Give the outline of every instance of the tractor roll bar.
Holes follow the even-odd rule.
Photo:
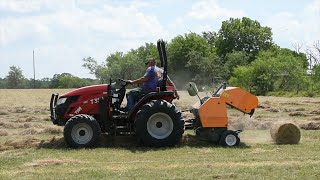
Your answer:
[[[157,42],[157,46],[160,60],[160,67],[163,67],[163,54],[161,48],[161,44],[160,40],[161,42],[160,38]]]
[[[161,86],[160,84],[160,88],[162,91],[166,91],[166,83],[168,78],[167,75],[167,56],[165,46],[165,42],[161,39],[160,38],[157,42],[157,46],[159,54],[161,65],[162,68],[163,66],[163,80]]]

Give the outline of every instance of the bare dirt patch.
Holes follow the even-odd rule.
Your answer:
[[[193,135],[188,134],[184,134],[186,135],[183,135],[181,142],[181,144],[186,145],[196,145],[200,143],[198,139]]]
[[[67,146],[67,145],[63,137],[56,137],[54,136],[51,140],[45,141],[41,141],[41,144],[40,142],[39,147],[44,148],[55,148],[53,149],[62,148],[66,148]]]
[[[55,165],[70,164],[77,164],[82,163],[82,161],[70,159],[43,159],[41,160],[36,160],[30,163],[27,163],[24,165],[29,166],[35,167],[44,166],[51,166]]]

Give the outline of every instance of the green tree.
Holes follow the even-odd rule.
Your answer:
[[[237,19],[231,18],[227,21],[223,21],[220,29],[217,36],[215,46],[217,50],[218,55],[224,57],[229,53],[236,51],[242,51],[247,53],[250,57],[250,62],[253,61],[260,50],[265,50],[271,47],[273,43],[272,40],[272,35],[271,28],[261,26],[259,22],[250,19],[246,17],[241,18],[243,19]]]
[[[88,85],[88,84],[85,80],[75,76],[71,75],[66,75],[68,76],[63,76],[59,77],[59,88],[78,88],[83,87]]]
[[[7,76],[6,77],[8,85],[7,84],[8,88],[23,88],[23,83],[22,85],[24,78],[24,76],[20,67],[12,66],[10,66],[10,71],[9,71]]]
[[[143,75],[142,73],[146,68],[144,64],[145,59],[141,60],[138,56],[136,52],[132,51],[126,54],[118,53],[117,53],[110,55],[107,59],[107,67],[106,74],[111,78],[115,80],[118,78],[127,79],[134,79],[139,77]]]
[[[41,88],[41,81],[36,79],[35,81],[33,78],[27,79],[25,78],[23,81],[23,86],[26,88],[30,89],[34,89]]]
[[[206,32],[202,32],[203,39],[204,37],[210,45],[215,46],[216,41],[218,34],[216,32],[212,31],[208,31]]]
[[[168,44],[168,53],[169,73],[174,81],[175,79],[177,83],[180,88],[190,80],[194,80],[198,83],[203,83],[209,79],[211,79],[213,74],[217,75],[217,70],[220,70],[214,67],[220,63],[217,61],[217,57],[207,39],[195,33],[192,32],[183,36],[180,35],[174,38],[170,44]],[[209,82],[206,82],[207,85]]]
[[[184,78],[183,80],[184,80],[182,85],[190,81],[196,82],[197,84],[205,86],[210,85],[213,83],[214,79],[223,79],[222,75],[224,74],[223,70],[224,69],[220,68],[224,66],[221,64],[221,59],[214,54],[210,54],[210,56],[209,57],[205,57],[196,51],[192,51],[187,55],[188,59],[190,59],[186,67],[187,68],[198,69],[193,73],[195,74],[188,79]],[[180,81],[182,80],[177,79]]]
[[[107,72],[107,68],[105,64],[105,63],[100,64],[102,65],[98,65],[97,61],[91,57],[87,57],[82,59],[84,63],[82,66],[88,69],[90,73],[91,74],[95,75],[95,77],[99,79],[101,83],[103,83],[107,82],[108,78]]]
[[[49,78],[45,77],[47,78],[42,78],[40,81],[40,88],[49,88],[50,86],[50,78]]]
[[[89,57],[81,59],[85,62],[84,63],[82,66],[86,68],[91,72],[89,73],[96,75],[97,77],[96,73],[96,70],[98,66],[98,64],[96,60],[89,56]]]
[[[286,49],[274,49],[267,51],[261,51],[255,60],[248,66],[240,66],[235,69],[232,77],[229,82],[233,85],[240,86],[250,90],[254,90],[258,95],[265,95],[269,92],[274,91],[286,91],[299,90],[303,87],[301,85],[305,83],[306,69],[303,64],[305,57],[295,56],[293,51]]]
[[[73,76],[69,73],[64,73],[60,74],[54,74],[53,78],[51,80],[49,87],[52,88],[57,88],[61,87],[60,85],[60,81],[59,79],[65,76]]]
[[[314,65],[313,70],[313,80],[316,82],[320,82],[320,65]]]
[[[238,51],[233,51],[235,52],[228,53],[226,54],[224,66],[224,70],[225,70],[223,74],[224,79],[229,80],[232,75],[234,68],[236,68],[238,66],[244,66],[248,64],[249,62],[249,57],[247,53],[246,52]]]
[[[313,85],[312,90],[317,90],[319,93],[320,85],[320,65],[318,64],[319,65],[314,65],[312,70],[311,79],[314,86]]]
[[[2,89],[7,88],[7,80],[4,78],[5,79],[1,78],[0,79],[0,88]]]
[[[241,87],[244,89],[245,89],[250,92],[252,92],[252,89],[255,84],[254,83],[254,67],[252,66],[238,66],[238,67],[234,69],[233,76],[230,78],[229,83],[234,86]]]
[[[140,46],[137,50],[133,50],[132,48],[131,53],[136,54],[138,57],[138,59],[143,61],[147,60],[147,59],[152,57],[158,59],[159,61],[159,56],[156,45],[155,45],[152,43],[145,43],[145,45],[144,46]]]
[[[107,82],[110,78],[114,80],[118,78],[129,79],[134,79],[142,76],[146,68],[144,62],[149,58],[154,57],[157,59],[159,59],[156,46],[151,43],[146,43],[145,45],[140,47],[136,49],[133,49],[127,53],[120,52],[116,52],[111,54],[107,57],[105,62],[101,64],[98,64],[97,61],[90,57],[82,59],[84,62],[83,67],[87,68],[90,72],[90,73],[95,75],[101,82]]]

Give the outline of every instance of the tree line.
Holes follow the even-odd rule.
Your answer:
[[[170,76],[175,82],[179,89],[183,89],[185,84],[190,81],[196,82],[201,87],[211,87],[224,81],[233,86],[238,86],[258,95],[278,94],[290,92],[300,93],[303,92],[310,96],[320,93],[320,67],[319,63],[320,57],[320,49],[319,42],[314,44],[314,48],[307,49],[306,53],[301,53],[299,44],[294,45],[295,50],[282,48],[273,41],[272,36],[272,29],[266,26],[262,26],[259,22],[246,17],[240,18],[231,18],[223,22],[218,32],[211,31],[203,32],[199,34],[191,32],[176,36],[169,42],[167,42],[168,68],[168,72]],[[90,57],[83,58],[83,67],[89,70],[91,74],[95,75],[96,80],[84,79],[79,78],[67,73],[54,75],[54,78],[45,78],[37,81],[39,88],[64,88],[79,87],[87,85],[108,82],[110,78],[114,80],[118,78],[129,79],[135,79],[143,75],[146,68],[144,64],[145,60],[151,57],[155,58],[159,61],[159,57],[155,43],[146,43],[136,49],[132,49],[127,52],[114,52],[107,56],[104,62],[98,63],[94,58]],[[3,87],[3,81],[10,81],[9,75],[4,79],[0,79],[0,87]],[[25,82],[29,88],[33,84],[29,79],[29,84]],[[14,86],[6,86],[10,88]],[[12,84],[17,85],[22,83]]]
[[[7,76],[4,78],[0,78],[0,88],[17,89],[28,89],[49,88],[77,88],[90,85],[97,84],[99,83],[99,80],[95,79],[85,78],[81,78],[71,75],[73,74],[68,73],[56,74],[51,78],[43,78],[39,80],[32,79],[28,79],[24,77],[21,67],[11,66]]]

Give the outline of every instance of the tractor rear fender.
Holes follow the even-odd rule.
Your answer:
[[[174,94],[174,92],[170,91],[165,91],[163,92],[153,92],[149,93],[146,95],[141,99],[139,101],[133,108],[129,115],[129,121],[134,121],[136,114],[143,105],[153,100],[165,100],[171,103],[175,97]]]

